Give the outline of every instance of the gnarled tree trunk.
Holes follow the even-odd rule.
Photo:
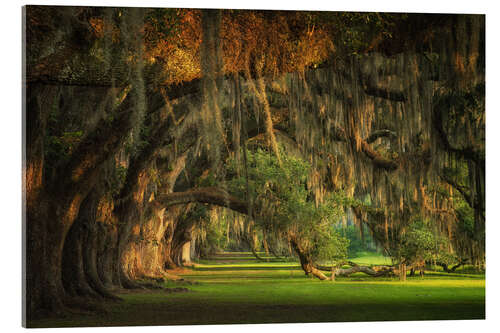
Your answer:
[[[292,235],[290,237],[290,242],[294,250],[299,257],[300,262],[301,266],[305,273],[307,275],[311,274],[321,280],[328,280],[328,277],[324,275],[321,271],[316,268],[312,260],[308,254],[304,251],[300,245],[299,241],[297,240],[296,236]]]

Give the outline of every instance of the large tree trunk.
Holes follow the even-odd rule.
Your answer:
[[[43,111],[47,107],[44,103],[54,98],[55,88],[35,85],[30,85],[25,88],[27,103],[24,115],[26,120],[26,158],[23,167],[23,193],[26,204],[24,220],[26,235],[26,248],[24,252],[25,261],[24,272],[26,284],[25,306],[24,321],[28,320],[45,306],[50,312],[50,308],[63,308],[58,298],[54,299],[55,304],[46,304],[49,299],[43,295],[45,289],[42,282],[37,276],[45,269],[44,255],[47,238],[47,222],[46,217],[48,208],[44,205],[46,201],[41,201],[43,186],[44,144],[44,138],[47,113]],[[46,95],[45,99],[40,98],[42,94]]]
[[[122,299],[112,294],[101,278],[98,273],[97,264],[98,260],[99,238],[100,233],[105,233],[106,229],[101,223],[94,221],[95,222],[89,225],[89,229],[84,237],[84,243],[87,244],[83,252],[84,270],[85,268],[86,277],[89,284],[97,293],[106,299],[113,300],[120,300]]]
[[[62,231],[54,228],[48,232],[47,214],[39,212],[33,212],[28,207],[27,217],[26,270],[27,288],[26,292],[27,318],[28,321],[42,314],[61,314],[65,312],[65,307],[63,303],[64,293],[60,274],[61,256],[62,250],[59,250],[59,244],[62,244]]]
[[[174,233],[176,221],[172,220],[169,224],[167,228],[163,237],[162,241],[164,245],[164,268],[167,269],[174,269],[178,267],[174,260],[173,259],[173,250],[172,252]]]
[[[75,221],[70,230],[66,239],[63,254],[62,273],[63,284],[67,293],[72,296],[77,296],[97,298],[99,296],[88,283],[84,269],[83,256],[83,239],[86,232],[85,217],[81,216]],[[90,209],[89,205],[84,205],[81,214],[88,214]],[[93,245],[85,243],[86,248]]]
[[[117,249],[117,227],[114,225],[103,225],[102,228],[105,229],[103,233],[97,235],[98,239],[100,252],[97,259],[97,271],[100,279],[105,287],[109,289],[120,286],[117,282],[119,280],[115,273],[115,265],[114,260]]]
[[[28,265],[27,268],[27,274],[29,285],[29,292],[28,296],[29,302],[29,315],[28,320],[38,313],[42,313],[46,311],[51,314],[58,315],[64,314],[68,310],[64,304],[67,299],[62,280],[62,256],[65,239],[74,217],[74,212],[78,210],[79,203],[79,198],[75,198],[70,206],[65,208],[60,206],[56,206],[49,204],[63,200],[51,199],[40,200],[39,207],[47,207],[42,214],[35,216],[30,212],[28,215],[27,228],[28,235],[27,252]]]
[[[120,280],[121,285],[127,288],[136,288],[139,286],[132,281],[131,277],[136,274],[142,274],[143,268],[138,266],[136,272],[132,274],[130,267],[139,264],[140,258],[135,259],[137,263],[132,263],[124,257],[128,249],[137,253],[143,252],[133,245],[134,249],[130,249],[129,239],[135,227],[138,232],[144,227],[144,223],[149,222],[144,220],[144,215],[148,209],[152,209],[153,213],[165,208],[158,205],[152,205],[150,199],[152,193],[148,190],[148,184],[150,180],[147,173],[147,169],[156,156],[156,152],[165,144],[167,144],[166,140],[169,127],[171,126],[171,122],[166,122],[157,128],[150,144],[131,160],[128,170],[125,183],[119,195],[121,203],[115,207],[115,214],[120,224],[118,231],[118,241],[114,260],[115,268],[115,272],[119,272]],[[169,165],[173,167],[171,171],[166,172],[162,170],[161,174],[162,180],[165,184],[165,192],[171,192],[178,176],[184,168],[187,155],[187,150]],[[174,268],[175,264],[172,262],[167,262],[168,268]],[[173,233],[166,236],[168,245],[168,237],[173,237]],[[167,246],[166,251],[172,250]]]
[[[191,261],[191,240],[187,242],[182,246],[182,254],[181,259],[182,263],[184,266],[188,266],[192,264]]]
[[[87,197],[82,204],[79,215],[69,232],[65,242],[63,264],[63,280],[66,290],[73,295],[78,296],[116,300],[119,298],[111,294],[109,290],[105,288],[97,273],[97,251],[98,245],[97,240],[98,228],[98,224],[96,220],[97,214],[97,208],[100,197],[95,189]]]
[[[290,242],[294,250],[299,257],[300,262],[301,266],[305,273],[307,275],[311,274],[321,280],[328,280],[328,277],[324,275],[321,271],[316,268],[309,255],[303,250],[298,241],[296,237],[292,235],[290,238]]]
[[[402,281],[406,281],[407,273],[407,268],[406,263],[402,262],[399,265],[399,280]]]
[[[190,242],[192,239],[192,233],[195,223],[199,220],[192,217],[190,213],[192,207],[191,203],[180,209],[179,212],[175,218],[175,223],[172,224],[176,227],[173,230],[173,236],[171,242],[171,258],[174,263],[178,266],[184,266],[184,258],[183,253],[186,251],[190,252]],[[188,256],[188,262],[190,262],[190,253]]]

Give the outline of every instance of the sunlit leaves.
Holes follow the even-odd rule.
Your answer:
[[[302,248],[315,260],[320,259],[336,260],[347,255],[348,242],[344,237],[340,236],[333,226],[338,220],[342,214],[341,207],[345,202],[345,196],[339,193],[324,196],[319,203],[314,200],[314,193],[306,186],[311,167],[307,162],[282,153],[282,160],[280,165],[275,155],[267,151],[259,149],[248,152],[248,182],[249,194],[253,201],[256,220],[257,225],[264,229],[273,230],[276,234],[292,232],[296,238],[300,240]],[[242,177],[236,177],[236,162],[232,161],[229,167],[234,177],[229,183],[232,192],[245,195],[247,180]]]
[[[430,221],[419,219],[415,219],[409,227],[407,231],[402,235],[401,240],[399,244],[394,244],[398,249],[392,253],[396,260],[405,260],[409,263],[425,260],[424,261],[436,260],[441,253],[445,253],[447,249],[447,240],[432,230]]]

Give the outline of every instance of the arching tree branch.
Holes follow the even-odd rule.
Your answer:
[[[378,138],[382,137],[386,137],[391,138],[391,139],[396,138],[396,133],[387,129],[383,129],[379,130],[376,130],[371,133],[365,140],[366,142],[371,144],[371,143],[375,142]]]
[[[370,159],[371,159],[375,166],[384,169],[391,171],[395,170],[400,166],[395,161],[387,158],[383,156],[372,148],[369,143],[374,142],[377,138],[381,137],[385,137],[395,135],[394,133],[388,130],[377,130],[370,135],[367,139],[361,140],[361,151]],[[352,138],[348,137],[344,129],[337,126],[332,132],[332,139],[338,141],[349,142],[353,140]]]
[[[443,117],[442,113],[438,110],[433,110],[433,121],[434,127],[443,146],[446,150],[459,156],[467,160],[471,160],[480,165],[484,165],[484,156],[476,148],[471,145],[463,148],[458,148],[452,145],[444,128],[443,123]]]
[[[157,204],[167,207],[195,202],[215,205],[228,208],[242,214],[248,214],[248,210],[247,203],[240,199],[230,194],[226,190],[215,187],[203,187],[189,190],[182,192],[176,192],[163,194],[159,194],[156,200]]]

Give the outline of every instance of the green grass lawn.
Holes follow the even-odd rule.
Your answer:
[[[356,257],[352,258],[350,258],[350,260],[358,264],[363,265],[391,265],[391,259],[387,257],[385,257],[377,253],[365,252],[360,252]]]
[[[219,255],[208,261],[202,261],[194,269],[183,274],[185,279],[199,281],[197,285],[188,286],[190,293],[166,293],[160,290],[133,292],[119,295],[126,301],[107,305],[108,313],[73,316],[67,318],[40,320],[30,323],[35,327],[62,326],[100,326],[194,324],[255,323],[313,322],[412,320],[479,319],[485,318],[485,275],[477,274],[431,272],[425,278],[409,277],[407,282],[400,282],[394,278],[375,278],[359,273],[346,278],[338,278],[335,282],[318,280],[306,277],[297,262],[260,262],[254,259],[249,259],[246,253]],[[361,263],[389,263],[385,257],[366,255],[352,260]],[[166,288],[178,286],[171,282],[165,284]],[[216,265],[222,259],[224,263]]]

